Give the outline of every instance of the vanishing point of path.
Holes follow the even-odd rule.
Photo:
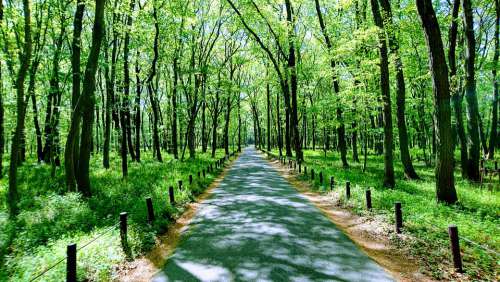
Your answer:
[[[392,277],[365,254],[325,216],[281,176],[252,148],[247,148],[234,163],[218,187],[214,189],[211,197],[203,202],[182,238],[178,246],[161,271],[153,277],[153,282],[168,281],[392,281]]]

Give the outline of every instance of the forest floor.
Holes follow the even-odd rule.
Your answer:
[[[129,281],[172,281],[288,281],[295,279],[307,281],[315,280],[368,281],[392,281],[391,275],[378,265],[355,244],[327,217],[306,198],[295,189],[253,148],[247,148],[235,162],[208,198],[199,203],[197,213],[188,224],[183,226],[180,238],[176,237],[178,244],[164,266],[152,277],[144,274],[144,269],[140,269],[142,276],[125,277],[120,280]],[[171,253],[171,247],[167,245],[165,255]]]
[[[120,243],[120,232],[117,224],[120,212],[128,212],[129,233],[128,238],[133,257],[139,256],[150,250],[155,245],[157,235],[165,233],[171,223],[169,219],[181,216],[188,204],[208,186],[222,170],[215,170],[204,177],[198,178],[197,173],[224,155],[223,150],[218,150],[215,158],[211,158],[209,154],[198,152],[196,159],[174,160],[170,154],[163,154],[164,161],[160,164],[148,153],[143,153],[141,163],[129,162],[129,174],[126,180],[121,179],[121,159],[115,153],[111,157],[111,169],[102,168],[102,155],[95,155],[91,160],[91,177],[93,196],[87,200],[76,193],[66,192],[63,169],[58,169],[56,176],[51,178],[51,165],[37,164],[35,160],[30,159],[19,168],[18,179],[21,198],[19,205],[21,211],[15,222],[9,219],[5,203],[8,181],[7,176],[0,180],[0,281],[29,281],[37,275],[65,257],[67,244],[76,242],[78,248],[87,243],[93,242],[78,252],[78,270],[79,280],[102,281],[112,280],[117,272],[116,266],[126,259]],[[40,277],[37,281],[63,281],[65,276],[65,260]],[[156,218],[154,225],[148,225],[145,197],[152,197]],[[174,186],[176,206],[170,205],[168,198],[168,186]],[[178,190],[178,180],[182,180],[186,189]],[[193,185],[188,186],[188,177],[192,173],[194,180]]]
[[[456,187],[460,202],[456,205],[449,206],[435,203],[435,185],[433,168],[417,163],[413,163],[422,180],[416,181],[409,181],[404,178],[402,167],[395,163],[396,185],[395,189],[386,189],[382,187],[383,171],[383,156],[368,155],[366,172],[362,172],[362,163],[350,162],[350,168],[343,170],[338,154],[329,152],[306,150],[304,166],[307,166],[308,174],[304,175],[303,167],[301,173],[286,166],[280,166],[288,176],[289,180],[320,207],[327,206],[327,212],[333,212],[334,221],[349,234],[356,237],[359,232],[375,238],[385,238],[390,248],[395,249],[418,262],[419,272],[434,279],[474,281],[498,281],[498,253],[500,249],[500,220],[499,216],[500,206],[499,179],[493,179],[489,184],[482,186],[462,180],[457,170],[455,177]],[[456,274],[452,267],[447,230],[448,224],[457,224],[461,238],[461,248],[465,274]],[[394,229],[394,204],[397,200],[402,203],[404,228],[402,234],[395,234]],[[365,192],[368,187],[371,190],[373,209],[367,212],[365,200]],[[345,184],[347,180],[351,183],[351,199],[346,199]],[[330,190],[330,176],[334,177],[334,189]],[[311,181],[311,169],[315,169],[315,179]],[[320,171],[325,181],[322,185],[319,180]],[[370,248],[364,248],[369,254]],[[383,259],[380,264],[384,265]]]

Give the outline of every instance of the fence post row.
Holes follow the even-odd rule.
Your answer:
[[[77,247],[76,243],[72,243],[72,244],[67,245],[67,262],[66,277],[66,281],[69,282],[76,282],[77,280]]]

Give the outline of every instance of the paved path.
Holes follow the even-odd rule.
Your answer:
[[[166,281],[392,281],[391,276],[362,252],[326,217],[303,196],[299,193],[252,148],[247,148],[235,162],[211,197],[202,204],[176,250],[168,260],[162,271],[156,274],[153,281],[157,282]]]

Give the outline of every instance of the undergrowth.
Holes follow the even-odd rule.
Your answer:
[[[471,240],[497,253],[500,252],[500,197],[498,176],[489,184],[482,187],[478,184],[463,180],[458,169],[455,173],[455,185],[457,190],[459,201],[456,205],[437,204],[435,196],[434,168],[425,166],[423,162],[414,162],[415,168],[422,180],[410,181],[405,179],[402,166],[395,156],[395,165],[396,185],[393,190],[382,187],[383,173],[383,156],[369,155],[367,161],[367,169],[363,173],[362,164],[350,160],[348,169],[343,169],[338,154],[330,152],[325,155],[324,151],[304,150],[305,161],[302,165],[302,173],[298,175],[299,179],[310,182],[318,192],[333,193],[342,207],[350,209],[358,215],[367,216],[379,216],[389,223],[395,224],[394,202],[402,202],[404,228],[402,233],[411,234],[415,240],[401,240],[395,243],[407,248],[410,252],[421,259],[429,274],[438,279],[456,279],[453,273],[447,228],[451,224],[457,225],[461,239],[460,244],[466,277],[472,280],[495,281],[500,261],[497,255],[465,240]],[[366,188],[371,190],[373,210],[367,212],[365,196]],[[351,198],[347,199],[345,193],[346,180],[351,182]],[[335,183],[333,191],[330,191],[330,179],[333,175]],[[319,172],[323,173],[324,184],[319,183]],[[311,182],[311,169],[315,169],[315,180]],[[304,174],[303,166],[307,166],[307,175]],[[398,240],[399,236],[393,236]]]
[[[208,154],[198,153],[196,159],[176,160],[166,154],[162,163],[157,162],[150,154],[145,153],[140,163],[129,162],[129,176],[122,180],[121,169],[121,160],[118,155],[112,156],[111,169],[102,168],[100,155],[92,158],[91,167],[92,198],[86,199],[76,192],[68,192],[64,183],[64,173],[60,168],[55,178],[50,178],[51,166],[28,161],[19,168],[18,179],[21,198],[19,204],[20,212],[15,221],[9,220],[5,203],[8,180],[6,176],[0,182],[0,281],[29,281],[46,268],[65,258],[67,244],[76,242],[78,248],[97,237],[102,236],[77,253],[79,280],[102,281],[113,280],[113,266],[126,259],[121,247],[118,223],[120,212],[127,212],[129,225],[128,240],[133,257],[143,253],[154,247],[156,235],[165,232],[171,219],[179,216],[185,204],[191,201],[213,181],[218,171],[206,174],[206,178],[201,174],[199,179],[196,173],[201,171],[214,161]],[[64,281],[66,273],[66,262],[62,262],[42,276],[36,281]],[[152,197],[156,220],[151,226],[147,221],[146,197]],[[174,186],[176,206],[169,204],[168,186]],[[178,190],[178,180],[182,180],[184,189]],[[193,175],[193,185],[188,185],[189,174]],[[223,151],[217,151],[216,159],[223,156]]]

